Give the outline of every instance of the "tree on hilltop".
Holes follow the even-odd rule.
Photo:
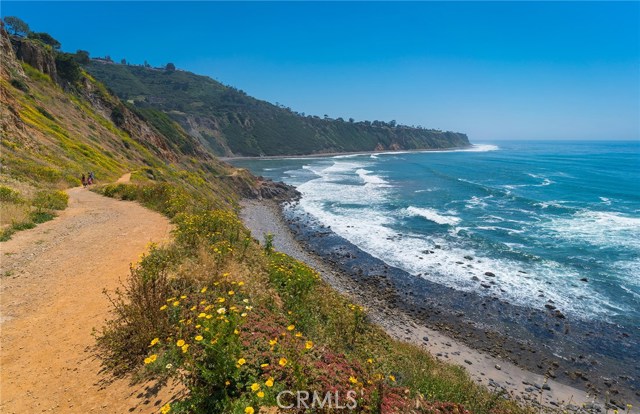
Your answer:
[[[16,36],[23,36],[27,35],[30,31],[28,24],[21,19],[15,16],[7,16],[3,19],[8,28],[10,28],[13,32],[12,34]]]
[[[54,49],[59,50],[62,44],[54,38],[49,34],[44,32],[29,32],[27,36],[30,40],[31,39],[37,40],[45,44],[50,46]]]
[[[75,54],[75,59],[78,63],[83,64],[87,64],[91,61],[90,60],[89,52],[84,50],[77,50]]]
[[[171,72],[176,70],[176,68],[174,64],[170,62],[171,63],[167,63],[166,67],[166,71],[170,71]]]

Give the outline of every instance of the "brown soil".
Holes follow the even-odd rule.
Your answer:
[[[130,263],[135,262],[146,249],[149,242],[161,242],[169,237],[170,225],[166,218],[135,203],[106,198],[82,188],[69,189],[69,207],[54,220],[14,235],[13,239],[1,245],[0,284],[1,313],[0,321],[0,413],[33,413],[50,411],[69,413],[101,413],[156,412],[175,395],[179,386],[159,387],[152,383],[132,384],[130,378],[114,378],[104,371],[92,348],[96,344],[91,330],[100,328],[109,316],[110,305],[102,290],[114,290],[127,275]]]

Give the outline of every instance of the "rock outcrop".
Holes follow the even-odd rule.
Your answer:
[[[17,58],[33,67],[39,71],[50,76],[52,80],[57,81],[57,72],[56,68],[55,55],[53,51],[36,43],[35,41],[23,38],[11,37],[11,42]]]

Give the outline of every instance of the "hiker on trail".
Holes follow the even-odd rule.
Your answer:
[[[93,172],[91,172],[93,171],[89,172],[89,178],[92,184],[93,184],[94,180],[95,180],[95,176]]]
[[[86,187],[87,185],[87,180],[84,174],[82,174],[81,180],[83,187]]]
[[[87,174],[87,184],[89,185],[93,184],[93,182],[91,172],[90,172],[88,173]]]

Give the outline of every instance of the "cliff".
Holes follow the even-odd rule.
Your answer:
[[[97,79],[103,82],[121,98],[140,110],[153,110],[160,111],[179,123],[183,129],[216,155],[235,156],[287,155],[384,150],[427,149],[462,147],[470,145],[466,134],[411,127],[378,121],[351,122],[340,119],[327,119],[299,114],[289,109],[256,99],[237,89],[226,86],[207,77],[184,71],[170,71],[134,66],[93,61],[85,67]]]

